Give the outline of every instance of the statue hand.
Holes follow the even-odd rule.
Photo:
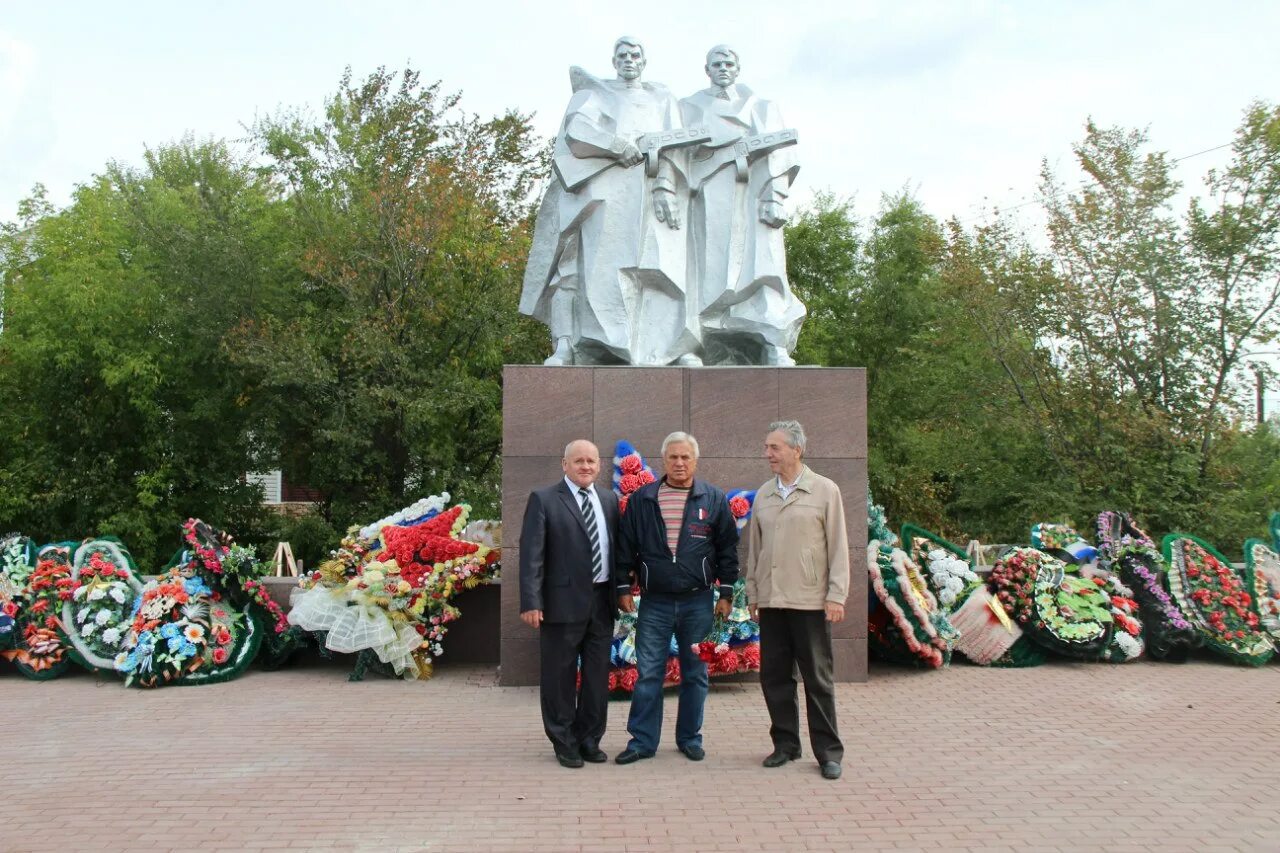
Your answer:
[[[760,202],[759,221],[768,227],[773,228],[778,228],[784,225],[787,220],[785,209],[780,201],[772,200]]]
[[[624,167],[630,167],[639,163],[644,159],[644,155],[636,145],[630,141],[626,141],[623,146],[621,152],[618,156],[619,163]]]
[[[680,219],[677,205],[675,203],[675,194],[668,190],[655,190],[653,194],[654,207],[656,218],[661,222],[665,222],[669,228],[677,231],[680,227]]]

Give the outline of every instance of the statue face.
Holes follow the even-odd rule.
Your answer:
[[[712,84],[723,88],[733,84],[739,73],[738,61],[730,54],[716,53],[709,60],[705,70]]]
[[[646,63],[642,46],[623,43],[617,46],[613,59],[613,64],[619,78],[628,81],[638,79],[643,71]]]

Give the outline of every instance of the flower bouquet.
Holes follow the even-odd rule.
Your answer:
[[[1252,572],[1255,607],[1260,619],[1260,627],[1271,637],[1273,645],[1280,651],[1280,555],[1260,539],[1249,539],[1243,544],[1248,570]]]
[[[115,660],[123,649],[129,633],[134,599],[142,593],[143,585],[136,577],[136,568],[130,555],[117,539],[104,538],[85,542],[76,549],[70,574],[75,582],[71,599],[63,602],[61,612],[64,630],[71,645],[71,657],[77,663],[95,672],[116,672]]]
[[[704,640],[694,645],[694,650],[708,665],[709,675],[713,676],[758,671],[760,662],[759,631],[757,623],[750,619],[745,588],[745,579],[739,577],[733,588],[733,606],[728,617],[715,616],[711,630]],[[716,589],[714,597],[718,600],[720,592]]]
[[[1253,608],[1253,577],[1246,566],[1244,581],[1234,571],[1227,560],[1207,543],[1193,536],[1172,533],[1165,536],[1162,545],[1167,565],[1167,580],[1172,597],[1200,634],[1208,648],[1238,663],[1258,666],[1266,663],[1275,652],[1270,636],[1262,630],[1260,617]]]
[[[1099,514],[1096,523],[1101,565],[1118,576],[1132,592],[1131,599],[1137,602],[1146,654],[1151,658],[1168,661],[1184,661],[1189,651],[1202,643],[1199,635],[1165,588],[1166,573],[1161,555],[1148,535],[1124,512],[1106,511]]]

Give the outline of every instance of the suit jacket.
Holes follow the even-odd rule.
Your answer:
[[[541,610],[546,622],[584,622],[589,618],[593,585],[593,558],[590,542],[577,498],[562,479],[553,485],[534,490],[528,500],[522,526],[519,555],[520,611]],[[610,542],[609,552],[602,555],[610,577],[614,583],[614,601],[618,590],[629,591],[631,581],[619,577],[615,553],[618,542],[618,501],[613,491],[596,485],[596,489],[604,514]]]

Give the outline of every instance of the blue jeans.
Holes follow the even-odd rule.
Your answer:
[[[640,601],[636,627],[637,679],[632,696],[628,725],[631,738],[627,748],[645,755],[654,755],[660,740],[663,712],[663,685],[672,634],[676,635],[681,671],[681,682],[679,687],[676,741],[678,747],[702,746],[701,730],[709,681],[707,666],[692,650],[693,645],[705,639],[713,623],[713,592],[709,590],[679,595],[645,593]]]

